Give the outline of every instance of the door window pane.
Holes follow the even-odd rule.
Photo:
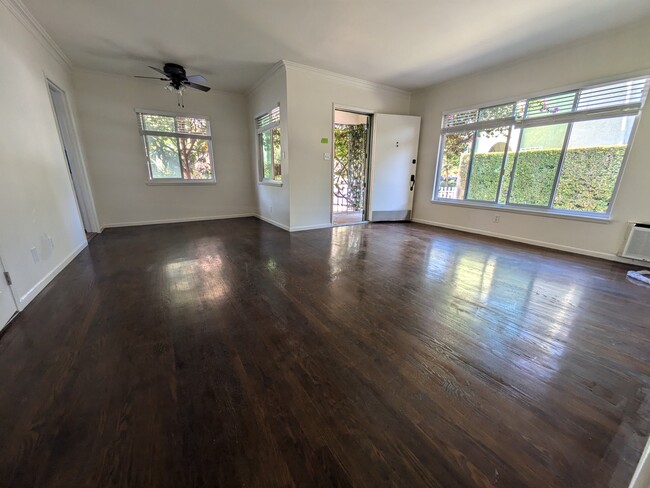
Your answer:
[[[464,199],[465,189],[467,182],[467,178],[472,147],[474,142],[475,131],[465,132],[447,134],[444,138],[444,151],[442,164],[440,172],[440,179],[438,189],[438,198],[447,199]]]
[[[604,213],[608,208],[632,129],[635,116],[622,117],[578,122],[573,124],[553,206],[554,208],[577,211]]]
[[[552,197],[554,183],[567,130],[568,124],[558,124],[545,126],[528,128],[523,129],[520,148],[516,163],[509,203],[538,206],[548,206]]]
[[[496,202],[504,155],[506,151],[508,140],[509,127],[499,127],[501,128],[488,129],[479,131],[470,172],[467,199],[472,200],[492,202]]]

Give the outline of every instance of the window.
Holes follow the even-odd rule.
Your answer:
[[[638,78],[624,81],[588,87],[444,115],[433,201],[462,202],[497,208],[509,207],[553,213],[599,217],[609,215],[616,186],[632,134],[648,91],[648,78]]]
[[[282,160],[280,122],[280,108],[277,107],[267,113],[255,119],[258,143],[258,159],[260,180],[270,182],[282,182],[282,177],[281,158]]]
[[[215,182],[215,175],[212,153],[210,123],[206,117],[187,115],[179,115],[148,112],[138,112],[140,131],[143,137],[148,166],[149,181],[157,183],[196,183]]]

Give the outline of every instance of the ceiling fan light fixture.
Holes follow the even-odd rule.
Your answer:
[[[162,69],[152,66],[148,67],[166,77],[164,78],[158,78],[163,81],[167,81],[170,83],[164,87],[170,91],[176,92],[177,98],[178,107],[184,107],[183,98],[183,92],[188,88],[192,88],[204,92],[210,91],[210,87],[196,83],[206,81],[204,77],[200,75],[187,75],[183,66],[173,63],[166,63]],[[136,76],[139,78],[152,78],[144,76]]]
[[[181,85],[177,87],[170,84],[171,85],[167,85],[163,88],[171,92],[175,92],[177,96],[177,103],[178,107],[184,108],[183,93],[186,89],[186,86],[182,85]]]

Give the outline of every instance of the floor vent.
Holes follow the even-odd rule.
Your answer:
[[[650,261],[650,224],[643,224],[638,223],[634,224],[631,224],[621,256],[627,258],[646,261]]]

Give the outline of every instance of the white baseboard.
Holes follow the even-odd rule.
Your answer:
[[[304,226],[298,226],[290,227],[290,232],[297,232],[311,230],[327,228],[333,228],[332,224],[328,223],[329,224],[320,224]]]
[[[88,242],[84,241],[81,245],[74,250],[49,272],[24,295],[19,300],[18,306],[20,311],[23,311],[28,304],[64,269],[78,254],[88,246]]]
[[[281,223],[271,219],[267,217],[265,217],[259,214],[254,214],[255,217],[263,221],[282,229],[289,232],[290,228],[289,227]]]
[[[319,229],[326,228],[331,228],[333,224],[320,224],[304,226],[295,226],[291,227],[258,214],[254,216],[263,221],[287,231],[292,232],[297,232],[302,231]]]
[[[176,223],[191,222],[228,219],[250,217],[258,216],[252,212],[250,213],[233,214],[212,216],[194,217],[190,217],[171,219],[165,219],[145,221],[124,222],[110,223],[102,225],[102,230],[108,228],[139,226]]]
[[[603,259],[635,265],[639,265],[639,263],[628,259],[623,258],[615,254],[596,251],[558,244],[550,242],[513,236],[467,227],[425,220],[423,219],[413,218],[412,221],[417,223],[475,234],[488,236],[511,241],[557,250]]]

